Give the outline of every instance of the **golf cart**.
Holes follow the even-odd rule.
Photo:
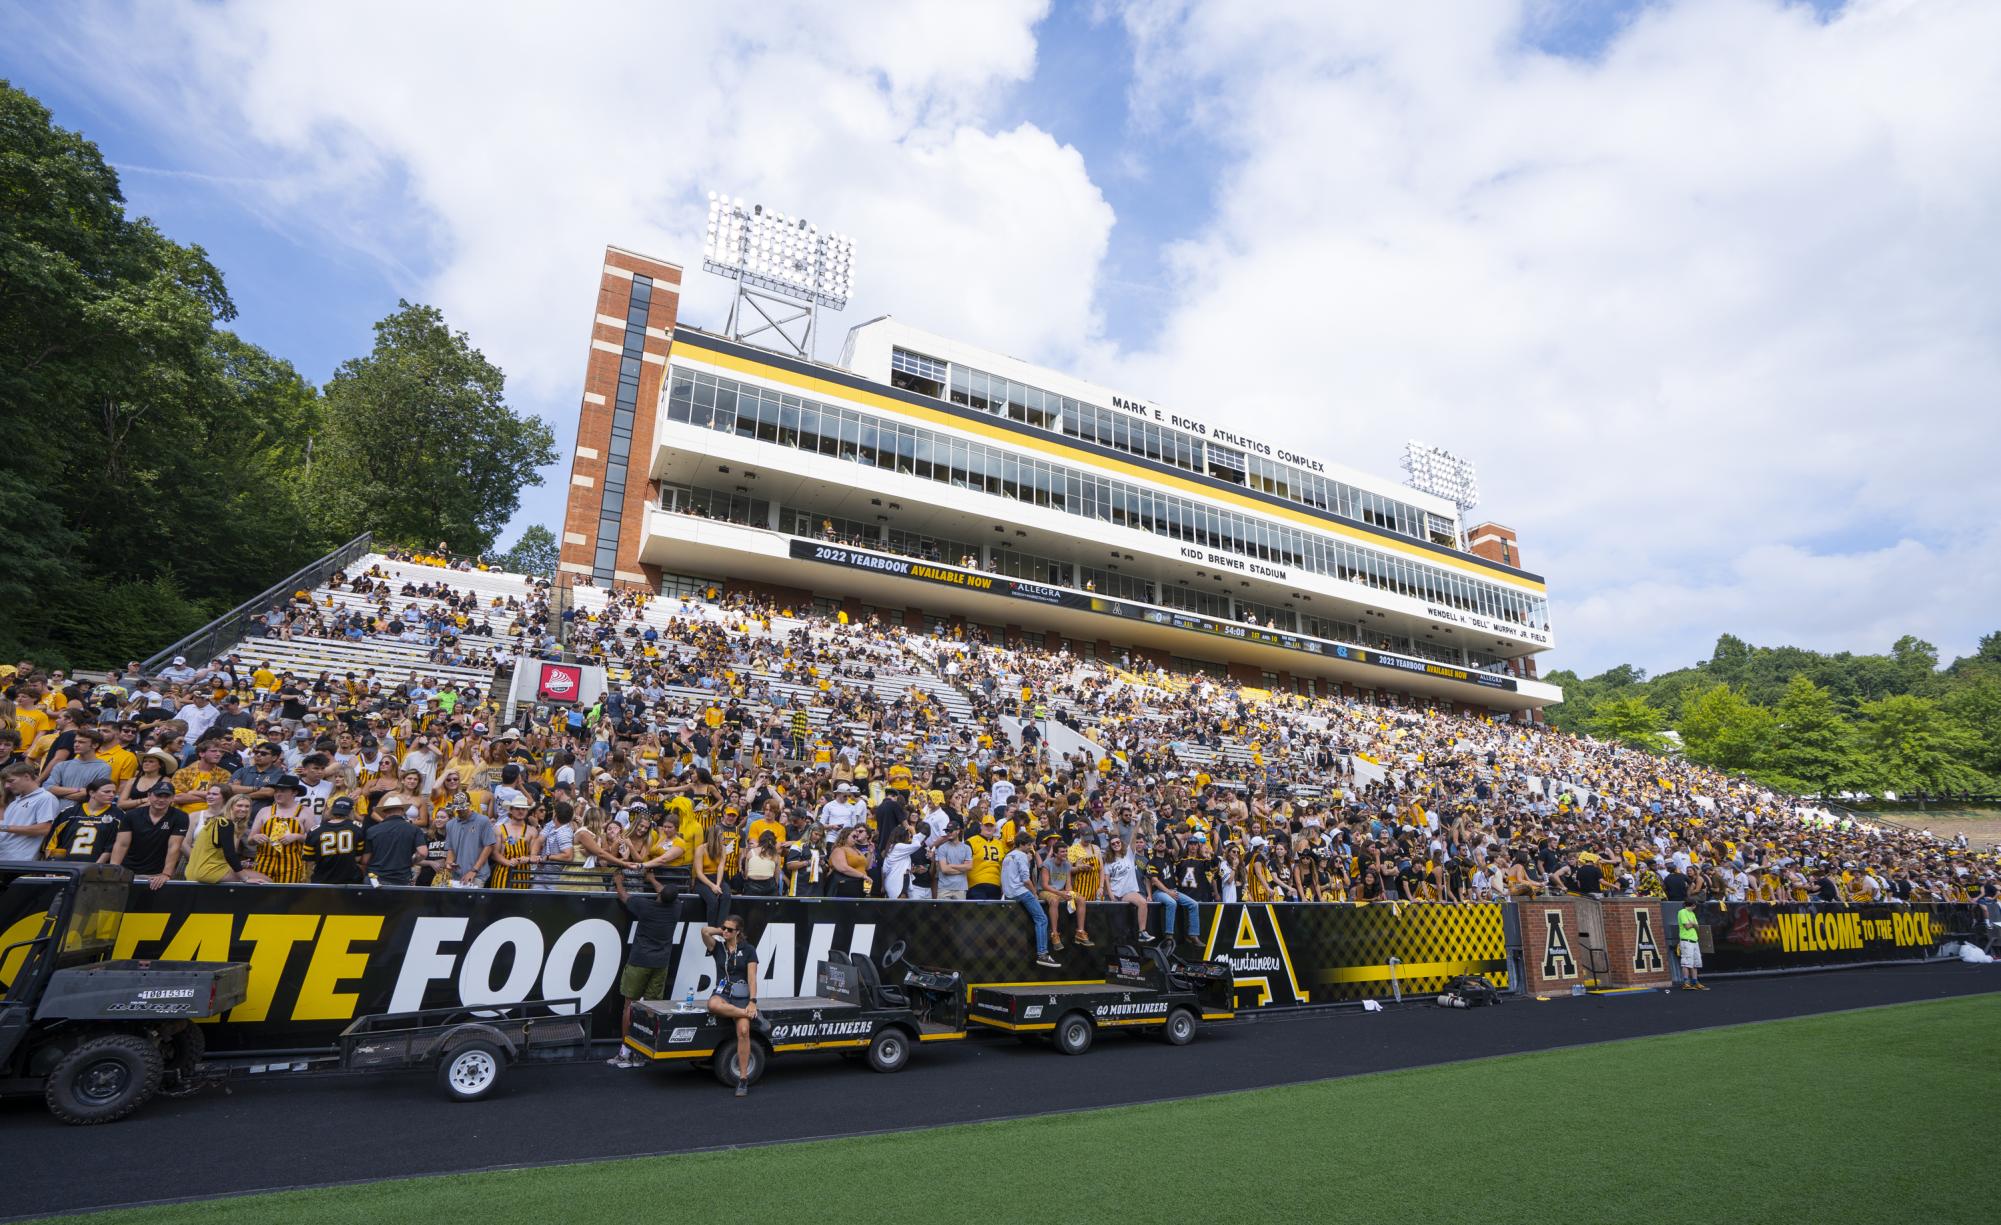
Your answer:
[[[1233,973],[1227,961],[1187,961],[1163,943],[1134,948],[1122,944],[1108,957],[1104,983],[977,987],[973,992],[967,1020],[1028,1039],[1047,1038],[1064,1054],[1081,1055],[1090,1049],[1099,1028],[1122,1028],[1157,1032],[1173,1046],[1192,1042],[1200,1022],[1234,1018]]]
[[[816,995],[809,997],[766,997],[758,1000],[749,1081],[757,1082],[774,1053],[817,1051],[864,1052],[871,1069],[891,1073],[905,1067],[914,1044],[965,1038],[963,983],[958,973],[916,966],[906,960],[907,945],[898,940],[884,955],[879,966],[865,955],[831,950],[816,972]],[[724,1085],[736,1084],[736,1023],[680,1001],[635,1001],[626,1047],[650,1061],[707,1060]],[[883,982],[884,974],[900,975],[897,984]]]
[[[110,960],[133,877],[123,868],[97,864],[0,863],[0,1076],[0,1095],[41,1094],[55,1117],[72,1124],[106,1123],[126,1116],[163,1088],[190,1084],[204,1052],[203,1033],[193,1022],[222,1014],[245,1000],[250,967],[236,962]]]

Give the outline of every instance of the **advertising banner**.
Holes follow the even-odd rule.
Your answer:
[[[118,957],[248,962],[251,968],[249,997],[209,1031],[209,1046],[219,1051],[278,1051],[326,1047],[355,1018],[369,1014],[539,998],[569,1001],[594,1015],[600,1036],[616,1035],[621,1002],[615,989],[632,925],[614,896],[563,892],[315,886],[176,885],[132,891],[113,953]],[[1287,1008],[1435,990],[1454,974],[1479,973],[1506,984],[1502,906],[1411,903],[1361,906],[1322,904],[1237,904],[1202,907],[1203,951],[1234,966],[1239,1008]],[[1130,907],[1093,907],[1089,927],[1095,948],[1068,947],[1057,970],[1035,966],[1030,924],[1015,903],[803,899],[738,900],[757,950],[762,994],[812,995],[816,968],[832,948],[878,957],[901,940],[913,962],[961,971],[968,983],[1101,981],[1105,954],[1136,936]],[[713,964],[701,948],[699,903],[685,896],[668,998],[706,998]],[[48,893],[11,886],[0,892],[0,945],[33,936]],[[0,965],[0,985],[11,981],[16,964]]]
[[[1414,672],[1501,690],[1514,691],[1518,686],[1512,677],[1405,657],[1284,632],[1219,621],[1196,614],[1138,604],[1061,589],[1017,579],[796,538],[789,545],[790,557],[1015,599],[1111,616],[1404,672]]]
[[[582,668],[578,666],[543,662],[539,664],[540,672],[537,689],[537,701],[573,703],[578,701],[582,690]]]
[[[1703,974],[1778,970],[1899,960],[1916,960],[1937,956],[1943,943],[1968,937],[1977,927],[1977,908],[1970,904],[1818,903],[1700,903],[1695,909],[1705,932]]]

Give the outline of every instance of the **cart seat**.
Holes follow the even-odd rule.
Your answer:
[[[905,1008],[909,1007],[909,998],[901,986],[884,985],[875,962],[867,956],[857,956],[853,957],[853,965],[857,974],[861,997],[875,1006]]]

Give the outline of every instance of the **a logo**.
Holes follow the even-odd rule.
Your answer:
[[[538,690],[538,699],[561,702],[575,702],[581,690],[582,670],[577,666],[543,663]]]
[[[1544,912],[1547,932],[1544,958],[1541,972],[1544,979],[1575,979],[1578,975],[1577,965],[1571,951],[1565,930],[1562,910],[1552,907]]]
[[[1634,971],[1642,973],[1660,973],[1665,969],[1653,929],[1651,908],[1642,907],[1634,909],[1635,929],[1635,944]]]
[[[1044,1011],[1044,1005],[1029,1005],[1024,1008],[1022,1017],[1026,1020],[1033,1020],[1042,1016]]]
[[[577,694],[584,685],[584,671],[563,665],[542,665],[542,682],[538,696],[554,703],[574,703]]]
[[[1220,960],[1229,966],[1239,1005],[1246,992],[1255,992],[1254,1006],[1261,1007],[1272,1004],[1283,1006],[1308,1004],[1310,994],[1298,982],[1284,938],[1279,929],[1275,907],[1269,904],[1231,904],[1218,906],[1204,952],[1204,960]],[[1217,947],[1225,930],[1235,933],[1226,948]]]
[[[670,1044],[686,1043],[692,1041],[696,1032],[696,1027],[680,1027],[672,1030],[669,1039]]]

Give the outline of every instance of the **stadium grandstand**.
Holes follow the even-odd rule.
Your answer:
[[[473,558],[353,541],[150,659],[89,678],[11,665],[0,710],[0,861],[104,862],[128,869],[140,884],[111,950],[119,957],[245,960],[255,1003],[204,1029],[211,1059],[271,1069],[339,1045],[343,1027],[364,1018],[557,1000],[619,1037],[627,999],[690,1001],[718,986],[702,942],[732,919],[757,942],[760,981],[778,997],[809,997],[830,950],[901,949],[977,984],[1103,984],[1103,950],[1149,944],[1225,965],[1238,1011],[1402,1001],[1411,993],[1606,991],[1702,989],[1709,976],[1960,957],[2001,931],[1996,849],[1877,822],[1675,758],[1555,731],[1536,712],[1562,695],[1533,674],[1550,637],[1545,593],[1502,527],[1460,524],[1456,506],[1134,401],[878,319],[854,330],[838,367],[794,360],[673,324],[677,269],[608,250],[558,573],[528,577]],[[31,938],[48,903],[0,891],[0,943]],[[629,943],[638,891],[659,898],[671,934]]]

